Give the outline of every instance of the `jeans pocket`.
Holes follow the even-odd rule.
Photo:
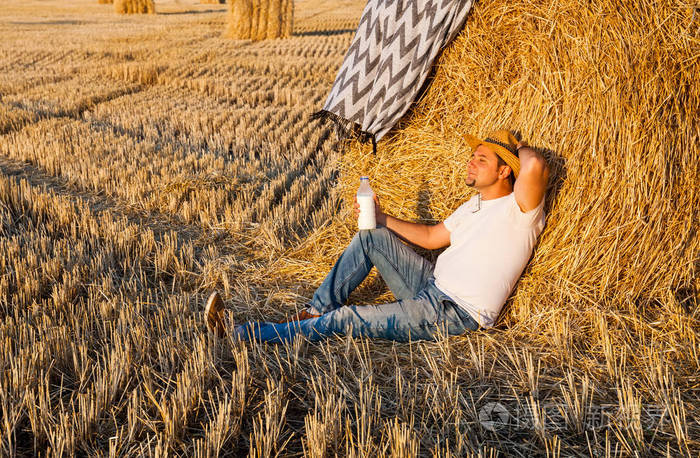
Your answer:
[[[454,312],[461,321],[465,329],[472,331],[476,331],[480,329],[479,325],[470,314],[459,305],[454,302],[450,299],[442,299],[442,302],[445,308],[447,309],[451,307]]]

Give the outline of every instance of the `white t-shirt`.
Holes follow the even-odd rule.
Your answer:
[[[520,210],[513,193],[500,198],[481,201],[479,210],[475,211],[479,203],[478,195],[473,197],[462,205],[443,222],[450,234],[450,245],[437,259],[434,271],[435,285],[464,309],[483,327],[489,327],[494,324],[504,304],[523,271],[530,257],[537,238],[544,228],[544,197],[536,209],[524,213]]]

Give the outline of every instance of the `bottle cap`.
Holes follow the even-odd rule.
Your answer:
[[[361,176],[360,179],[363,180],[369,180],[369,177],[367,176]]]

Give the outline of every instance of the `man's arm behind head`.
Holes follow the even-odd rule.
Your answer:
[[[549,176],[549,167],[544,157],[538,152],[528,146],[524,141],[518,144],[518,153],[520,161],[520,172],[515,182],[514,188],[515,199],[522,212],[527,212],[537,207],[544,197]]]

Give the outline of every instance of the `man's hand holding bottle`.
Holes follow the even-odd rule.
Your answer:
[[[375,206],[375,216],[377,224],[378,225],[386,226],[386,214],[382,210],[376,193],[373,198]],[[354,203],[353,207],[357,218],[359,218],[360,212],[360,207],[357,198],[356,194],[354,197]]]

